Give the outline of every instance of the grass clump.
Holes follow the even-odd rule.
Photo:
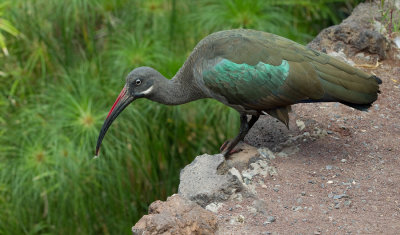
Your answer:
[[[380,5],[380,9],[381,17],[380,21],[384,24],[384,28],[387,29],[389,37],[392,38],[400,32],[400,16],[399,9],[398,9],[400,6],[396,6],[396,5],[395,1],[391,1],[381,0]]]
[[[238,116],[236,112],[215,101],[203,100],[175,107],[169,107],[142,100],[137,101],[124,111],[107,134],[102,147],[100,158],[93,159],[95,142],[102,123],[124,83],[124,76],[136,66],[152,66],[169,78],[174,75],[198,41],[213,31],[238,27],[251,28],[272,32],[302,42],[307,41],[321,29],[329,24],[338,22],[348,7],[343,1],[257,1],[252,4],[244,0],[203,1],[161,0],[142,1],[114,0],[72,1],[42,0],[31,1],[15,0],[8,2],[7,9],[0,3],[0,42],[7,42],[7,53],[0,53],[0,234],[128,234],[131,226],[146,212],[149,203],[158,199],[163,199],[177,191],[180,169],[195,156],[204,152],[215,153],[225,139],[235,136],[238,126]]]

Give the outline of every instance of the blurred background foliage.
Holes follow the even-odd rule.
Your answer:
[[[235,28],[251,28],[274,33],[294,40],[304,44],[310,40],[323,28],[338,23],[347,16],[358,1],[332,0],[151,0],[144,1],[136,0],[38,0],[34,1],[18,0],[6,1],[0,0],[0,9],[0,149],[0,234],[130,234],[130,228],[147,210],[148,204],[154,200],[163,199],[177,191],[180,169],[201,153],[216,153],[225,139],[234,136],[238,127],[238,115],[232,110],[212,100],[203,100],[176,107],[168,107],[142,100],[137,101],[126,110],[113,125],[104,141],[100,158],[93,159],[94,147],[98,132],[109,109],[124,84],[124,78],[130,70],[138,66],[153,66],[166,76],[171,77],[175,74],[198,41],[214,31]]]

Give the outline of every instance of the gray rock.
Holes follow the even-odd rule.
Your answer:
[[[205,209],[214,213],[217,213],[219,209],[223,206],[223,203],[212,203],[208,205],[205,208]]]
[[[397,37],[393,40],[397,48],[400,48],[400,36]]]
[[[289,135],[292,134],[292,130],[290,130],[283,124],[272,117],[267,115],[262,115],[259,119],[254,125],[245,138],[245,142],[249,144],[258,148],[266,147],[275,151],[273,148],[279,144],[284,142],[289,139]]]
[[[366,56],[362,51],[361,53],[357,53],[355,56],[356,58],[364,62],[365,63],[369,63],[371,60],[371,56]]]
[[[338,199],[345,198],[349,197],[345,194],[338,194],[340,195],[335,195],[334,194],[333,199]]]
[[[296,124],[298,127],[301,132],[305,127],[305,123],[304,122],[300,120],[296,120]]]
[[[351,201],[350,200],[346,200],[344,203],[345,206],[350,206],[351,205]]]
[[[132,228],[132,234],[135,235],[143,235],[144,231],[143,229]]]
[[[388,57],[390,49],[390,42],[385,37],[383,33],[376,29],[373,24],[374,20],[375,19],[380,17],[378,4],[370,3],[360,3],[354,10],[351,16],[344,20],[340,25],[336,25],[325,29],[308,45],[311,48],[317,50],[331,52],[342,52],[346,55],[353,56],[361,52],[367,52],[382,60]]]
[[[267,148],[263,147],[264,148],[260,148],[257,150],[260,155],[268,160],[272,160],[275,159],[275,156],[271,150]]]
[[[251,213],[255,216],[257,213],[257,209],[253,207],[248,206],[247,208],[249,211]]]
[[[227,200],[233,193],[242,190],[242,184],[238,178],[229,173],[224,175],[217,174],[217,167],[224,162],[224,158],[222,154],[212,155],[205,154],[200,156],[199,156],[190,164],[183,169],[180,174],[180,182],[178,192],[178,194],[190,200],[195,202],[201,206],[204,207],[213,202],[219,202]]]
[[[332,170],[333,166],[332,168],[332,165],[327,165],[326,168],[326,170]]]
[[[243,179],[241,174],[240,173],[237,169],[233,167],[234,168],[229,169],[229,173],[233,176],[237,177],[238,180],[242,183],[243,183]]]
[[[266,222],[265,220],[264,225],[267,224],[272,223],[276,221],[276,218],[273,216],[268,216]]]
[[[243,197],[241,193],[236,193],[238,194],[234,194],[231,198],[234,200],[241,202],[243,199]],[[236,205],[237,209],[238,207],[239,206],[241,205]]]
[[[293,206],[292,209],[294,211],[299,211],[303,209],[301,206]]]
[[[255,162],[250,164],[250,168],[244,171],[242,171],[242,175],[244,179],[248,179],[251,181],[254,176],[259,175],[265,176],[270,175],[276,175],[277,173],[275,168],[271,166],[268,165],[268,161],[264,159],[265,160],[258,160]]]

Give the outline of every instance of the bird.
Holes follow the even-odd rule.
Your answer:
[[[96,147],[95,156],[98,156],[101,143],[109,127],[121,112],[133,101],[140,98],[145,98],[166,105],[178,105],[201,99],[212,98],[236,110],[240,115],[240,125],[239,132],[235,138],[223,144],[220,151],[227,158],[235,152],[234,148],[246,135],[261,115],[269,115],[279,120],[288,127],[291,105],[302,103],[329,102],[338,102],[362,111],[367,110],[378,97],[381,79],[321,52],[312,49],[280,36],[266,32],[247,29],[234,29],[212,33],[200,41],[195,47],[182,66],[172,79],[168,79],[156,70],[150,67],[139,67],[134,69],[127,75],[125,84],[110,110],[99,133]]]

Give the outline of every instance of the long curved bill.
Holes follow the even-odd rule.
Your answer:
[[[125,86],[120,93],[112,107],[109,112],[100,131],[97,142],[95,156],[98,156],[100,148],[100,146],[105,135],[108,129],[116,118],[135,98],[131,96],[130,97],[127,93]]]

